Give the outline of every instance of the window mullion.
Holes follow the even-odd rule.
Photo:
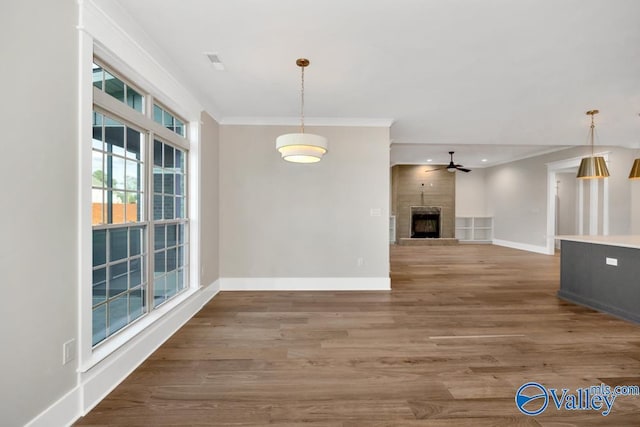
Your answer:
[[[154,202],[153,173],[154,166],[153,161],[153,152],[155,136],[153,131],[148,131],[147,136],[145,155],[145,159],[147,166],[146,181],[145,185],[146,191],[146,200],[148,208],[146,211],[147,233],[147,289],[146,300],[148,313],[152,311],[154,307],[153,302],[154,296],[155,246],[155,237],[154,228],[155,222],[153,217],[153,213],[155,209]],[[153,102],[150,96],[148,101]]]

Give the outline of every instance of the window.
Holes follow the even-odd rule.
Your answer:
[[[154,106],[154,111],[153,118],[155,122],[163,126],[181,136],[186,136],[186,130],[184,122],[168,111],[156,103]]]
[[[167,127],[175,134],[164,132],[154,124],[155,118],[145,114],[145,102],[152,102],[154,96],[135,89],[94,60],[93,69],[94,96],[91,181],[92,225],[92,345],[95,347],[188,288],[189,243],[188,238],[189,223],[187,204],[187,161],[188,153],[184,121],[162,109],[163,127]],[[129,107],[117,107],[111,97]],[[95,90],[107,93],[110,97],[97,96]]]

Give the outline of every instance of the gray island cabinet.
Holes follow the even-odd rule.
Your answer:
[[[558,236],[557,239],[561,240],[561,279],[558,297],[570,302],[586,306],[640,324],[640,235],[630,236]]]

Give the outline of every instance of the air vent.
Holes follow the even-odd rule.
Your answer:
[[[217,53],[209,52],[204,52],[204,54],[213,65],[213,67],[217,70],[221,71],[225,70],[225,66],[224,65],[220,59]]]

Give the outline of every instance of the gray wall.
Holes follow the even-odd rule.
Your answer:
[[[487,215],[487,204],[485,176],[485,168],[474,168],[470,173],[455,172],[455,216],[460,217],[479,217]]]
[[[640,180],[634,180],[630,182],[631,192],[631,234],[640,234]],[[635,150],[633,158],[640,158],[640,150]],[[628,167],[630,170],[632,162],[630,163]]]
[[[580,157],[588,153],[588,147],[576,147],[485,169],[488,214],[494,217],[494,238],[507,241],[543,247],[546,246],[547,228],[547,163]],[[632,191],[631,183],[627,178],[634,156],[635,150],[607,146],[605,147],[596,147],[596,151],[609,152],[609,168],[612,176],[608,180],[609,186],[610,234],[629,234],[631,230],[631,217],[640,215],[639,206],[633,206],[631,202]]]
[[[275,139],[279,134],[297,132],[295,127],[221,125],[221,199],[220,256],[222,277],[266,278],[279,277],[389,277],[388,239],[389,195],[389,129],[365,127],[307,127],[305,131],[328,137],[329,151],[321,162],[314,164],[296,164],[283,161],[275,148]],[[380,216],[370,216],[370,209],[380,209]],[[357,266],[357,258],[363,258],[363,266]]]
[[[23,425],[73,388],[76,383],[75,362],[62,366],[62,344],[77,335],[77,259],[78,255],[77,234],[77,56],[76,4],[72,0],[57,2],[23,2],[13,1],[4,3],[0,20],[3,94],[1,105],[3,164],[0,172],[4,188],[0,222],[2,241],[0,248],[0,269],[2,273],[2,297],[0,301],[0,332],[3,340],[0,355],[0,424],[7,426]]]
[[[556,176],[558,190],[557,193],[557,206],[556,210],[557,224],[557,229],[556,234],[563,235],[573,235],[578,234],[577,205],[578,180],[576,178],[576,172],[568,172],[566,173],[557,173]]]
[[[200,240],[201,252],[201,285],[206,286],[220,278],[219,261],[219,132],[218,123],[204,111],[201,115],[201,162],[200,166],[201,176],[200,192],[201,214],[200,230],[201,234]]]

